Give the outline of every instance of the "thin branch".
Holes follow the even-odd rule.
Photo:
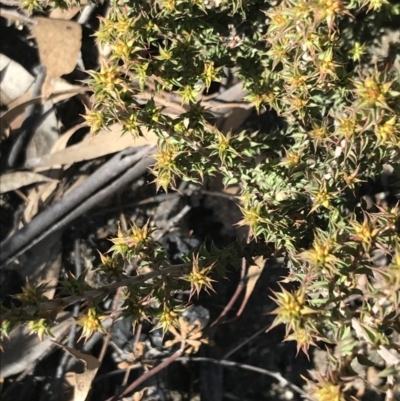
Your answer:
[[[144,173],[153,162],[148,156],[154,151],[155,146],[150,145],[138,150],[134,148],[129,148],[117,154],[97,170],[80,185],[37,216],[29,223],[10,237],[0,243],[0,267],[4,266],[56,231],[60,230],[89,210]]]
[[[118,308],[119,300],[120,300],[121,288],[118,288],[118,289],[114,297],[112,308],[113,312],[114,312],[110,328],[109,328],[105,339],[102,346],[98,359],[101,363],[103,360],[109,344],[111,338],[112,328],[116,319],[115,314]]]
[[[173,361],[188,362],[208,362],[225,366],[231,368],[238,368],[251,371],[271,377],[277,380],[282,387],[288,387],[305,398],[311,401],[317,401],[311,397],[301,388],[284,378],[280,373],[261,368],[246,364],[230,361],[224,359],[220,360],[206,357],[184,357],[175,357]],[[96,378],[96,382],[118,374],[122,374],[122,373],[129,368],[121,369],[106,373]],[[161,370],[160,366],[163,368],[171,363],[170,359],[175,356],[176,353],[170,357],[163,360],[163,363],[168,361],[167,365],[163,364],[157,365],[158,371]],[[133,388],[128,391],[127,389],[121,394],[116,397],[120,397],[133,390]],[[131,367],[131,369],[140,368],[141,364],[136,364]],[[142,363],[153,363],[153,360],[143,360]],[[111,398],[105,401],[115,401],[120,398]],[[138,382],[146,373],[137,380]],[[153,372],[152,368],[149,372]],[[139,385],[144,381],[143,379]],[[146,376],[145,380],[148,380]]]
[[[22,311],[27,314],[31,315],[38,311],[52,310],[52,311],[56,310],[60,311],[70,305],[76,303],[76,302],[107,295],[111,292],[123,286],[131,286],[146,281],[155,277],[171,274],[182,273],[183,270],[191,267],[192,263],[185,263],[183,264],[169,266],[162,269],[155,270],[145,274],[132,277],[118,281],[105,285],[100,288],[87,291],[82,294],[77,294],[58,299],[49,300],[39,304],[39,305],[22,308]],[[1,320],[3,321],[9,318],[10,312],[2,313]]]
[[[184,345],[183,343],[179,350],[178,350],[173,354],[158,365],[145,373],[132,383],[121,393],[109,398],[105,401],[116,401],[122,399],[120,398],[131,392],[141,384],[147,381],[148,379],[164,369],[169,365],[178,359],[182,354],[184,350]]]
[[[266,369],[260,368],[254,366],[226,360],[217,360],[212,358],[204,357],[181,357],[176,360],[184,362],[192,361],[197,362],[209,362],[222,365],[228,367],[236,367],[247,370],[266,375],[278,380],[281,386],[288,387],[297,393],[310,400],[316,401],[309,396],[308,396],[306,392],[296,385],[292,383],[286,379],[279,373],[271,371]]]
[[[242,259],[240,280],[234,294],[222,312],[214,322],[210,326],[210,328],[222,323],[226,323],[226,316],[231,309],[241,293],[245,287],[245,281],[247,266],[246,258],[243,257]],[[241,306],[240,312],[237,313],[235,317],[228,321],[232,321],[238,318],[242,312],[243,308]],[[250,238],[250,234],[248,233],[246,240],[248,244]]]
[[[57,369],[55,377],[51,385],[52,390],[50,396],[51,401],[60,399],[61,386],[64,375],[67,370],[68,364],[71,358],[71,356],[68,352],[64,350],[64,353]],[[74,252],[75,256],[74,260],[75,266],[75,276],[78,277],[82,274],[82,267],[80,249],[80,242],[78,238],[74,242]],[[68,341],[68,345],[71,349],[75,346],[76,334],[76,322],[74,321],[71,326],[70,329]],[[76,302],[73,307],[73,315],[74,319],[78,319],[80,307],[80,302]]]
[[[17,7],[21,5],[21,1],[19,0],[0,0],[0,4],[3,4],[10,7]]]
[[[4,8],[0,8],[0,16],[4,18],[20,22],[23,22],[29,24],[35,25],[38,23],[35,19],[28,17],[21,13],[15,10],[6,9]]]
[[[268,324],[268,325],[264,327],[255,333],[250,337],[245,340],[224,355],[222,359],[226,360],[227,359],[235,353],[245,345],[247,344],[257,337],[261,334],[266,332],[266,331],[270,326],[272,324]]]

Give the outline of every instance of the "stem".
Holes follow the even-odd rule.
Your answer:
[[[184,350],[184,342],[182,345],[179,350],[178,350],[173,354],[158,365],[145,373],[132,383],[121,393],[114,396],[105,401],[116,401],[127,394],[131,392],[141,384],[148,380],[151,377],[159,372],[178,359],[182,354]]]
[[[163,269],[155,270],[151,272],[111,283],[97,289],[87,291],[82,294],[71,295],[64,298],[51,300],[41,303],[36,306],[30,306],[19,309],[29,315],[31,315],[37,311],[52,310],[57,309],[59,312],[68,306],[77,302],[109,294],[111,292],[123,286],[131,286],[146,281],[155,277],[169,274],[180,273],[185,269],[191,267],[192,263],[185,263],[183,264],[169,266]],[[9,312],[3,313],[1,317],[1,321],[8,319],[12,311]]]

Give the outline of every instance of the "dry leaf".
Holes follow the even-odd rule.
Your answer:
[[[81,8],[80,6],[73,5],[68,9],[64,9],[56,8],[51,11],[49,15],[49,18],[53,19],[66,20],[70,20],[75,17],[74,16],[80,12]]]
[[[70,21],[51,19],[41,17],[37,17],[37,24],[32,27],[32,32],[37,42],[41,63],[47,67],[46,78],[42,90],[42,95],[46,98],[52,93],[54,86],[54,80],[65,74],[71,73],[74,69],[76,65],[81,46],[82,36],[82,27],[77,23]]]
[[[23,171],[15,172],[7,174],[0,175],[0,194],[4,193],[18,189],[25,186],[40,182],[50,182],[55,180],[40,174],[33,172]]]
[[[30,191],[27,196],[29,200],[29,202],[25,209],[24,214],[24,219],[26,222],[30,222],[34,216],[38,213],[39,209],[39,205],[47,200],[53,193],[57,189],[58,181],[56,181],[51,183],[40,185]],[[54,144],[52,148],[50,153],[54,153],[58,151],[62,151],[67,145],[68,141],[78,129],[84,126],[83,123],[72,128],[63,134]],[[57,172],[54,170],[53,175],[60,178],[61,171]],[[59,166],[52,166],[55,167],[61,167]],[[48,170],[47,168],[43,170]]]
[[[133,395],[132,401],[140,401],[144,400],[144,397],[147,396],[147,395],[149,388],[147,387],[138,392],[135,392]]]
[[[58,130],[58,122],[52,102],[50,101],[44,104],[42,108],[42,115],[38,119],[38,126],[34,128],[34,133],[31,139],[27,145],[25,150],[26,160],[33,158],[40,157],[49,153],[54,144],[59,137]],[[51,177],[55,179],[59,177]]]
[[[35,78],[23,67],[3,54],[0,54],[0,67],[1,75],[0,98],[1,104],[6,105],[23,95],[33,85]]]
[[[0,118],[1,123],[4,123],[10,125],[17,117],[22,116],[26,108],[30,105],[38,104],[43,103],[44,99],[42,96],[31,98],[31,91],[28,91],[20,97],[9,103],[9,110],[2,114]],[[66,100],[76,95],[87,91],[87,88],[73,85],[70,86],[72,87],[63,91],[57,91],[50,96],[48,100],[52,100],[54,104],[60,101]],[[12,126],[13,129],[18,129],[20,125],[18,126]]]
[[[75,373],[75,377],[76,385],[74,393],[74,401],[85,401],[89,392],[94,378],[101,363],[98,359],[93,356],[88,354],[84,354],[70,347],[61,345],[62,344],[56,343],[61,347],[73,356],[83,362],[85,366],[83,373]]]
[[[257,258],[254,265],[249,266],[246,277],[246,286],[244,298],[240,310],[237,314],[240,315],[244,309],[254,289],[257,282],[260,277],[263,270],[265,266],[265,259],[261,256]]]
[[[25,168],[32,168],[37,171],[43,170],[44,167],[48,168],[52,166],[70,164],[93,159],[121,151],[129,147],[140,146],[157,143],[157,136],[151,131],[145,132],[145,137],[138,137],[134,138],[129,134],[122,135],[122,127],[117,123],[110,127],[110,131],[102,131],[94,137],[89,136],[79,143],[69,147],[61,151],[38,158],[29,159],[25,164]]]
[[[24,211],[24,221],[28,224],[39,211],[39,205],[47,200],[57,187],[59,182],[54,181],[46,184],[41,184],[34,188],[28,193],[27,198],[30,200]]]

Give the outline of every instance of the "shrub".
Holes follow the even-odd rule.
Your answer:
[[[243,215],[240,225],[249,226],[251,241],[248,246],[238,242],[223,250],[203,248],[194,252],[183,266],[165,267],[167,258],[158,244],[151,239],[148,227],[133,227],[129,233],[121,233],[113,240],[112,255],[103,257],[102,270],[113,273],[108,289],[128,284],[124,312],[135,317],[157,317],[160,326],[166,329],[177,320],[184,305],[177,305],[171,292],[188,284],[194,293],[213,287],[209,274],[216,269],[223,275],[226,262],[236,263],[243,256],[283,257],[291,272],[284,281],[297,283],[294,292],[283,288],[273,296],[277,305],[273,326],[286,324],[286,340],[296,340],[298,349],[308,353],[310,346],[326,344],[330,368],[309,381],[309,394],[319,401],[348,401],[355,394],[354,383],[362,376],[354,370],[355,362],[367,366],[380,365],[380,375],[387,378],[376,391],[391,394],[400,365],[398,336],[400,332],[400,216],[398,203],[389,201],[369,207],[363,199],[367,185],[383,174],[389,181],[383,191],[390,192],[390,180],[398,175],[400,164],[400,84],[396,43],[390,44],[388,56],[378,61],[372,51],[374,44],[393,26],[399,26],[399,6],[386,0],[303,0],[263,1],[138,0],[111,3],[109,16],[102,18],[97,37],[99,44],[110,46],[111,55],[98,71],[90,71],[94,108],[85,115],[94,133],[114,122],[120,122],[127,133],[140,136],[142,127],[155,131],[159,139],[159,147],[153,172],[158,188],[169,189],[180,179],[200,183],[207,177],[222,174],[225,186],[241,182],[240,204]],[[266,132],[221,132],[212,123],[199,95],[224,76],[223,67],[234,68],[248,93],[247,99],[259,110],[274,110],[285,123]],[[135,97],[151,80],[155,93],[173,93],[180,98],[187,111],[176,118],[166,115],[153,97],[143,105]],[[151,284],[137,278],[124,278],[121,262],[134,256],[141,261],[140,266],[152,265],[155,272]],[[97,310],[93,303],[87,313],[86,335],[101,326]],[[25,308],[41,302],[40,293],[26,290],[20,298]],[[3,323],[3,337],[15,324],[27,318],[20,310]],[[77,279],[71,278],[68,286],[71,295],[84,294]],[[384,267],[378,267],[374,261],[380,252],[388,260]],[[151,308],[150,299],[158,299],[158,309]],[[36,309],[37,319],[43,318],[41,309]],[[167,269],[161,277],[156,270]],[[251,246],[256,241],[266,246]],[[180,276],[166,275],[179,272]]]

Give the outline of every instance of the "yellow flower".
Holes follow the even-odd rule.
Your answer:
[[[268,330],[269,331],[274,327],[282,323],[286,324],[286,336],[291,330],[295,331],[299,329],[303,320],[303,316],[311,313],[315,313],[315,311],[307,306],[307,301],[304,287],[301,287],[297,290],[293,292],[286,291],[281,285],[281,293],[273,292],[276,298],[271,298],[278,306],[271,314],[278,315]]]
[[[314,243],[313,249],[305,251],[300,254],[301,258],[311,263],[312,266],[317,267],[331,267],[332,263],[336,261],[336,257],[332,253],[335,249],[335,245],[331,238],[326,239],[322,238],[317,238]]]
[[[318,387],[316,388],[312,394],[312,397],[316,399],[318,401],[345,401],[345,399],[341,389],[341,386],[328,382],[324,382],[326,383],[320,383]]]
[[[208,294],[208,290],[214,291],[212,284],[215,280],[212,280],[209,276],[216,262],[207,267],[203,268],[199,267],[199,256],[193,258],[192,270],[190,274],[183,279],[191,283],[192,288],[190,294],[189,299],[196,293],[197,297],[203,288]]]
[[[53,336],[49,322],[45,319],[41,318],[33,321],[28,322],[28,327],[29,331],[33,334],[37,334],[41,342],[42,341],[45,335]]]
[[[354,92],[359,100],[360,107],[364,108],[379,107],[391,110],[390,109],[387,104],[387,96],[391,86],[393,82],[385,82],[385,77],[376,72],[372,75],[368,75],[363,79],[358,81],[354,81],[354,85],[355,87]]]
[[[296,341],[297,345],[297,350],[296,357],[300,350],[301,350],[305,353],[308,358],[309,358],[308,351],[310,346],[316,346],[311,332],[308,328],[304,327],[298,327],[289,335],[285,337],[284,341]]]
[[[339,383],[338,377],[338,372],[332,370],[329,366],[324,376],[318,372],[314,372],[313,374],[315,382],[308,379],[302,376],[307,383],[309,387],[309,393],[313,400],[320,401],[345,401],[346,399],[342,387]]]
[[[337,135],[343,136],[348,140],[354,136],[357,132],[357,122],[354,116],[342,116],[344,117],[340,117],[336,120],[338,121],[338,125],[335,131]]]
[[[83,327],[82,333],[80,339],[85,338],[85,343],[90,336],[95,332],[100,331],[106,334],[106,331],[102,325],[100,320],[104,320],[104,317],[99,316],[97,309],[94,307],[89,307],[87,311],[81,318],[77,320],[77,324]]]
[[[377,127],[375,131],[379,144],[388,145],[400,146],[400,137],[398,133],[400,128],[399,124],[396,120],[396,116],[393,117],[385,121],[380,123]]]
[[[352,54],[352,58],[354,62],[357,62],[361,60],[366,51],[366,45],[362,44],[359,42],[355,42],[353,48],[350,52]]]

